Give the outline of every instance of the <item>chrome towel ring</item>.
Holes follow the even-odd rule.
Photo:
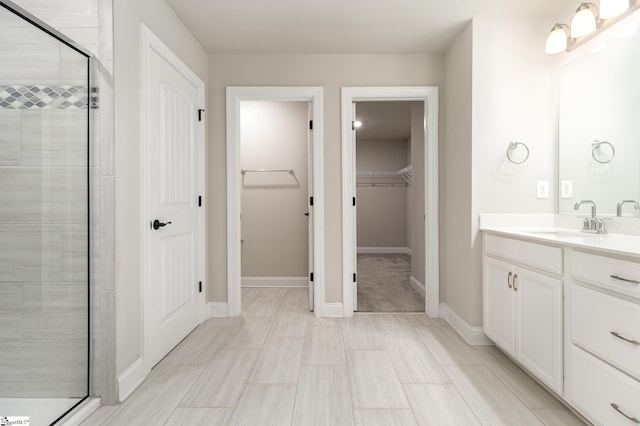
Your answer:
[[[529,157],[530,152],[528,146],[524,143],[516,141],[514,142],[510,142],[507,151],[507,157],[509,161],[515,164],[521,164],[527,161]],[[523,147],[526,152],[523,158],[519,161],[513,158],[513,153],[517,150],[519,146]]]
[[[593,159],[597,162],[602,164],[606,164],[610,162],[614,159],[616,151],[614,146],[608,141],[603,141],[595,140],[592,144],[592,152],[591,152]],[[601,147],[609,147],[610,152],[608,155],[601,152]],[[597,154],[599,151],[600,155]]]

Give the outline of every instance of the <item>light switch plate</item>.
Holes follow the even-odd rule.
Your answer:
[[[537,198],[540,199],[548,199],[549,197],[549,181],[545,180],[541,180],[537,181]]]
[[[573,181],[569,180],[562,180],[560,186],[560,195],[562,199],[566,199],[573,198]]]

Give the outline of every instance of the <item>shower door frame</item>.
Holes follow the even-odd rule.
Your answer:
[[[87,100],[86,113],[87,117],[86,134],[87,158],[86,168],[87,190],[87,274],[87,327],[86,334],[87,349],[86,394],[75,404],[53,421],[51,425],[57,424],[91,397],[91,374],[92,370],[91,359],[91,299],[92,295],[91,287],[91,177],[92,133],[91,101],[92,95],[92,71],[95,59],[93,54],[57,30],[13,2],[8,0],[0,0],[0,7],[17,16],[66,46],[80,54],[86,59],[87,69],[86,81],[87,87]]]

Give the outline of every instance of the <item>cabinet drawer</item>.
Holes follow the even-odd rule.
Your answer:
[[[562,274],[562,250],[559,248],[507,238],[485,234],[484,245],[485,253],[490,254],[526,265],[532,266],[558,275]]]
[[[571,255],[571,265],[572,275],[579,280],[601,286],[626,294],[636,297],[640,297],[640,263],[623,260],[574,251]]]
[[[634,342],[640,342],[640,305],[573,284],[571,294],[571,330],[572,340],[602,358],[634,376],[640,380],[640,344]],[[619,338],[612,334],[617,333]]]
[[[572,402],[584,415],[596,424],[610,426],[629,426],[635,424],[634,420],[627,418],[611,405],[614,404],[629,417],[640,421],[640,383],[603,362],[572,344],[571,349],[571,359],[572,371],[570,383]]]

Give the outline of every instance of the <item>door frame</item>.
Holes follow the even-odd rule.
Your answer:
[[[228,86],[226,90],[226,122],[227,138],[226,143],[227,165],[227,314],[232,317],[241,315],[241,175],[240,132],[240,104],[244,101],[300,101],[312,103],[313,117],[313,194],[308,195],[314,197],[313,234],[314,272],[314,300],[314,316],[323,316],[325,295],[324,270],[324,190],[323,95],[323,87],[292,87]]]
[[[154,141],[150,139],[149,95],[150,91],[147,75],[152,72],[149,53],[152,51],[159,55],[178,71],[182,76],[197,88],[198,94],[198,103],[205,109],[205,84],[198,76],[145,25],[141,23],[141,98],[140,119],[141,125],[140,176],[141,250],[140,248],[141,308],[142,326],[141,349],[145,375],[149,373],[152,367],[149,362],[148,343],[148,317],[147,295],[149,290],[148,275],[149,266],[147,257],[149,241],[148,223],[149,219],[147,202],[150,184],[149,171],[149,153],[153,146]],[[202,323],[206,318],[206,290],[207,286],[206,267],[207,249],[205,239],[206,233],[206,199],[202,207],[198,208],[198,226],[201,231],[198,236],[197,274],[203,282],[203,291],[196,295],[198,307],[198,323]],[[195,153],[198,169],[196,187],[198,192],[204,196],[206,190],[205,167],[205,125],[203,120],[202,125],[195,127]]]
[[[355,253],[357,249],[355,239],[355,210],[352,204],[352,197],[356,197],[355,188],[355,171],[354,144],[352,136],[352,103],[360,101],[422,101],[425,105],[425,142],[424,157],[425,171],[425,250],[426,256],[425,269],[427,301],[424,312],[431,317],[439,317],[439,285],[438,182],[438,86],[408,86],[406,87],[343,87],[341,91],[342,135],[342,194],[343,260],[343,293],[344,317],[352,317],[354,312],[353,274],[356,270]]]

